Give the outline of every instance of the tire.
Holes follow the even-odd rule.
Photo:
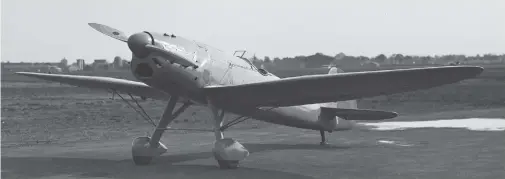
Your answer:
[[[239,161],[229,161],[221,160],[217,160],[219,165],[221,169],[234,169],[239,168]]]
[[[150,164],[151,160],[152,162],[153,157],[141,156],[132,156],[134,164],[138,166],[144,166]]]

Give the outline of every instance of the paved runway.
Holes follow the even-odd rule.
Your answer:
[[[233,130],[225,132],[225,136],[237,139],[251,151],[251,155],[241,163],[241,168],[233,170],[223,170],[219,169],[210,152],[214,138],[212,133],[193,133],[185,134],[169,132],[165,133],[163,141],[170,151],[155,159],[150,166],[135,166],[130,157],[131,139],[78,143],[70,143],[62,145],[42,144],[13,148],[2,148],[2,178],[130,178],[134,179],[147,178],[238,178],[242,179],[281,178],[388,178],[504,178],[505,172],[503,132],[483,132],[460,129],[417,129],[401,131],[360,131],[336,132],[328,135],[331,144],[330,148],[319,146],[319,135],[317,131],[302,130],[278,126],[273,126],[265,129],[256,129],[243,131]]]

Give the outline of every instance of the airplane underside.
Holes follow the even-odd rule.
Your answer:
[[[206,129],[195,129],[185,128],[183,129],[169,128],[168,125],[193,104],[189,102],[183,103],[180,107],[176,108],[176,104],[181,101],[179,96],[174,96],[169,99],[167,104],[161,117],[157,124],[153,121],[134,97],[130,95],[131,99],[135,102],[137,107],[133,105],[120,94],[116,91],[113,91],[113,95],[117,95],[126,103],[138,113],[148,122],[154,126],[154,130],[151,136],[141,136],[133,140],[132,145],[132,154],[133,162],[137,165],[148,165],[153,159],[153,158],[161,155],[167,151],[168,149],[160,140],[163,134],[167,130],[203,131],[214,132],[216,140],[212,152],[220,168],[225,169],[239,168],[239,162],[244,159],[249,155],[249,151],[241,144],[238,141],[231,138],[225,138],[223,132],[228,128],[251,118],[246,116],[241,116],[232,120],[227,123],[224,123],[224,117],[225,111],[218,108],[209,101],[208,105],[212,113],[212,117],[214,121],[214,125],[212,130]],[[308,129],[319,130],[321,135],[321,140],[320,145],[326,145],[325,129],[318,128],[313,124],[308,126],[292,125],[287,124],[287,126]],[[262,120],[263,121],[277,124],[286,125],[281,122]],[[260,111],[268,111],[275,108],[273,107],[267,109],[263,109]],[[327,130],[328,132],[332,132],[331,130]]]
[[[135,138],[132,143],[132,154],[133,162],[137,165],[147,165],[151,162],[153,158],[161,155],[169,149],[164,144],[160,142],[163,133],[167,130],[183,130],[210,131],[214,132],[216,140],[212,152],[220,168],[225,169],[238,168],[240,161],[244,159],[249,155],[249,151],[237,141],[231,138],[225,138],[223,133],[227,128],[244,121],[248,119],[247,117],[243,116],[237,118],[225,124],[224,123],[224,110],[221,110],[214,106],[209,101],[209,107],[213,113],[212,117],[214,121],[214,126],[213,130],[203,129],[180,129],[168,128],[168,125],[187,109],[192,104],[188,102],[182,104],[180,107],[176,109],[176,105],[179,101],[180,96],[172,96],[169,100],[160,119],[156,125],[155,123],[143,109],[136,99],[131,96],[133,101],[137,104],[137,109],[120,94],[114,90],[113,93],[118,96],[138,113],[147,121],[151,123],[155,128],[151,136],[144,136]]]

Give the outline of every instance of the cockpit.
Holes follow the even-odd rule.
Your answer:
[[[245,50],[236,50],[233,55],[245,61],[251,66],[252,70],[258,71],[261,74],[265,76],[270,76],[271,74],[266,70],[262,68],[258,68],[252,63],[250,59],[253,59],[253,57],[256,55],[251,55],[251,53],[247,53],[247,51]],[[248,60],[248,58],[246,57],[250,57],[249,58]]]

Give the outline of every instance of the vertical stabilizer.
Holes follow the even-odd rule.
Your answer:
[[[356,100],[350,100],[346,101],[330,102],[320,104],[321,108],[319,118],[319,122],[325,131],[337,131],[350,130],[354,127],[356,123],[354,121],[348,120],[343,119],[330,112],[332,108],[355,109],[357,109],[357,104]],[[343,70],[336,67],[330,67],[328,74],[332,74],[343,73],[345,72]],[[329,108],[330,110],[324,110],[322,109],[327,109]],[[340,85],[344,85],[346,84],[342,84]],[[339,89],[334,89],[337,90]]]
[[[335,108],[340,108],[353,109],[357,109],[357,104],[356,100],[350,100],[348,101],[344,101],[325,103],[321,104],[321,106]],[[331,67],[328,73],[328,74],[332,74],[343,73],[345,72],[341,69],[336,67]],[[346,85],[344,84],[343,84],[341,85]],[[337,88],[336,90],[338,90]]]
[[[344,71],[343,70],[336,67],[331,67],[328,73],[329,74],[344,73]]]

